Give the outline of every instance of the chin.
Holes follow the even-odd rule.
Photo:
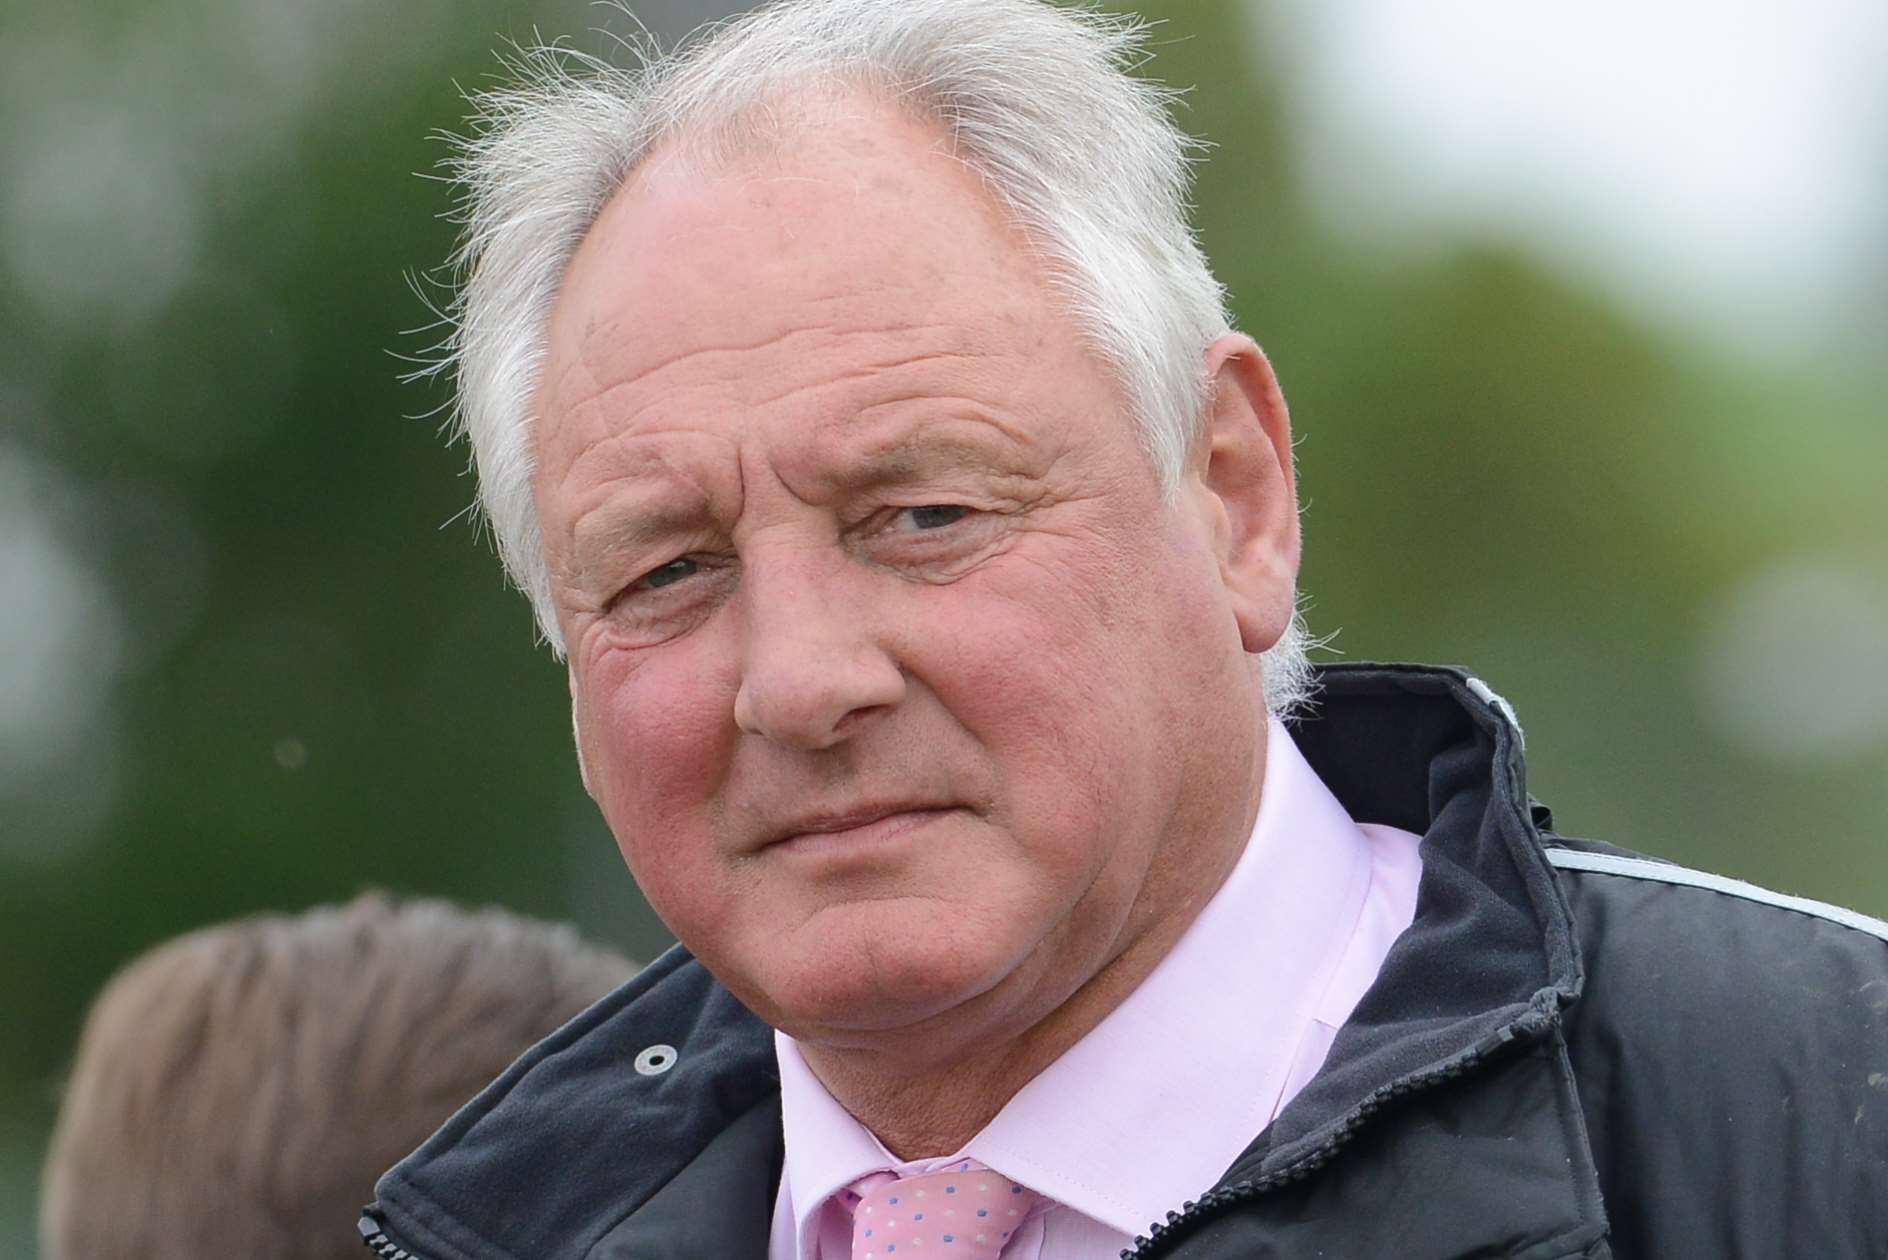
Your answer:
[[[894,938],[870,940],[846,949],[810,951],[800,959],[777,953],[764,976],[757,977],[760,996],[748,1004],[772,1024],[800,1040],[874,1038],[908,1032],[923,1035],[926,1026],[979,1000],[1016,972],[1019,960],[983,941],[974,951],[964,940],[927,941],[923,932],[906,930]]]

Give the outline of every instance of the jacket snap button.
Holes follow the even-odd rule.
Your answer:
[[[656,1044],[643,1049],[634,1060],[634,1070],[645,1077],[663,1074],[673,1067],[678,1057],[675,1047],[665,1044]]]

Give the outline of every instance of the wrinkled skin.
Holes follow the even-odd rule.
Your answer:
[[[1235,861],[1255,814],[1264,753],[1263,700],[1252,654],[1278,640],[1290,617],[1298,544],[1285,409],[1257,347],[1235,335],[1202,349],[1216,395],[1177,497],[1165,502],[1113,382],[1057,306],[1026,243],[929,125],[853,98],[772,154],[706,173],[659,161],[631,178],[586,237],[559,293],[539,395],[535,492],[564,637],[585,779],[647,898],[678,937],[757,1014],[796,1037],[826,1085],[896,1149],[949,1148],[1129,992],[1171,945]]]

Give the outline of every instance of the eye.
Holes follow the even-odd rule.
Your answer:
[[[901,519],[909,522],[908,529],[918,531],[926,531],[939,529],[955,523],[968,515],[970,509],[957,505],[925,505],[902,510],[899,515]]]
[[[696,561],[688,557],[679,557],[645,573],[632,584],[632,589],[655,589],[671,585],[695,574],[700,569]]]

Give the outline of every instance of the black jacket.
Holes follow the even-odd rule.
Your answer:
[[[1151,1227],[1136,1257],[1549,1258],[1888,1257],[1888,925],[1551,833],[1548,813],[1525,795],[1520,735],[1499,698],[1459,670],[1337,665],[1326,669],[1319,713],[1292,730],[1309,763],[1353,816],[1423,834],[1417,915],[1335,1042],[1324,1067],[1211,1189]],[[770,1032],[678,949],[529,1053],[380,1183],[361,1232],[380,1255],[438,1260],[721,1260],[764,1257],[782,1158],[778,1083]],[[644,1056],[650,1045],[673,1046],[672,1068]]]

